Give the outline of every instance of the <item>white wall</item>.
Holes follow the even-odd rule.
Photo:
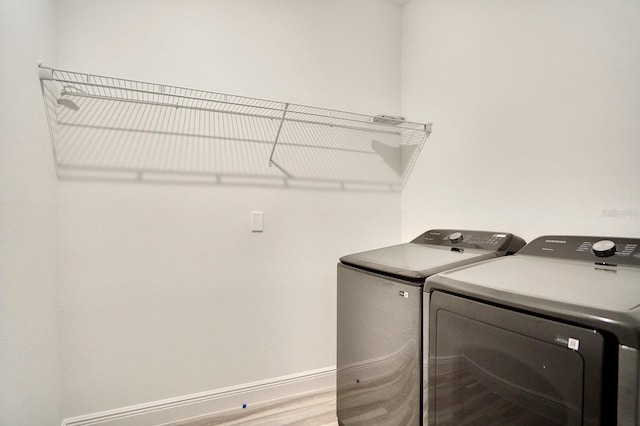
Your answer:
[[[56,253],[56,182],[47,127],[45,119],[37,69],[38,61],[55,61],[55,0],[5,0],[0,3],[0,113],[0,425],[51,425],[60,423],[59,398],[60,393],[57,331],[58,316],[55,253]]]
[[[0,105],[0,271],[1,275],[0,320],[0,424],[54,424],[67,417],[332,366],[335,362],[335,261],[342,254],[398,242],[402,215],[402,241],[432,227],[500,228],[530,239],[544,233],[590,233],[638,236],[640,148],[640,122],[633,116],[640,108],[640,29],[634,24],[640,14],[638,2],[413,0],[403,8],[401,43],[400,8],[380,0],[109,1],[61,0],[52,0],[4,1],[0,10],[0,99],[7,100]],[[340,192],[256,187],[56,181],[35,69],[36,61],[62,68],[369,113],[402,113],[416,121],[434,121],[434,129],[400,201],[397,194]],[[266,233],[249,233],[249,212],[265,211]],[[57,301],[56,253],[62,297]],[[62,389],[60,393],[58,347],[62,355]],[[402,54],[402,88],[400,92],[400,50]],[[57,400],[64,394],[60,413]]]
[[[59,181],[59,220],[64,391],[63,416],[68,417],[313,370],[335,365],[335,265],[340,255],[400,241],[399,194],[213,185],[146,184],[81,181]],[[58,12],[58,68],[369,113],[397,113],[400,109],[400,8],[382,0],[329,0],[123,1],[60,0]],[[265,211],[265,233],[252,235],[248,225],[252,210]]]
[[[417,120],[433,120],[434,128],[402,196],[403,239],[431,226],[446,226],[513,231],[528,239],[551,233],[640,236],[640,121],[637,116],[640,109],[640,4],[636,1],[563,0],[524,1],[413,0],[403,8],[402,91],[403,113]]]

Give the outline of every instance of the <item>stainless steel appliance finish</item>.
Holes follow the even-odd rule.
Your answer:
[[[509,233],[441,229],[428,231],[408,243],[341,257],[337,270],[337,414],[340,425],[420,425],[422,421],[422,289],[426,277],[448,269],[498,257],[517,250],[525,244],[523,240]]]
[[[566,424],[639,425],[640,418],[640,239],[600,237],[566,236],[539,237],[513,256],[447,271],[428,278],[424,287],[426,303],[430,303],[430,330],[424,330],[429,339],[428,385],[423,389],[424,402],[429,404],[428,421],[430,425],[466,424],[473,418],[483,418],[486,424],[505,424],[507,414],[512,419],[536,418],[535,424]],[[483,364],[474,360],[490,350],[492,358],[479,370],[469,366]],[[542,410],[534,404],[533,400],[555,408]],[[473,406],[473,398],[484,398],[486,404]],[[521,329],[525,323],[539,324],[532,329]],[[506,384],[519,391],[508,393]],[[474,397],[470,393],[470,389],[478,390]],[[573,362],[561,363],[571,358]]]

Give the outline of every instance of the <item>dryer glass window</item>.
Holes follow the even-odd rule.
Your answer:
[[[430,425],[521,425],[542,426],[600,424],[600,385],[589,387],[589,383],[600,382],[604,339],[592,331],[437,292],[432,296],[429,394],[430,398]]]

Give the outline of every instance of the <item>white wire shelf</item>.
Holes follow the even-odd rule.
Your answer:
[[[173,179],[179,176],[209,179],[219,183],[243,180],[266,179],[277,184],[305,183],[340,187],[368,185],[401,190],[431,129],[431,125],[405,121],[396,117],[374,116],[268,100],[40,67],[40,77],[57,172],[60,177],[80,176],[87,174],[123,178],[132,177],[138,180],[158,178]]]

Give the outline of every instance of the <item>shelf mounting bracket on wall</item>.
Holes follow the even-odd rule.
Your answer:
[[[283,125],[284,124],[288,108],[289,108],[289,103],[285,103],[284,110],[282,116],[274,142],[271,151],[268,164],[270,167],[274,165],[286,175],[289,177],[292,177],[280,166],[274,162],[273,158],[278,140],[279,140]]]

